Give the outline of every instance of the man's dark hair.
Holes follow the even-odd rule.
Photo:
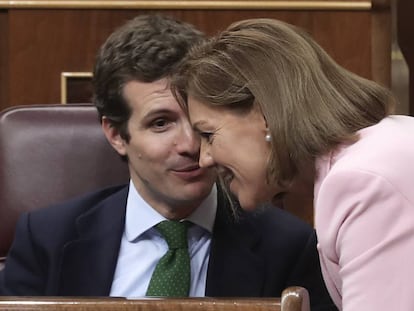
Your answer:
[[[127,126],[131,112],[122,95],[122,90],[126,83],[135,80],[148,83],[171,76],[193,44],[203,39],[204,34],[191,25],[162,15],[141,15],[129,21],[110,35],[98,52],[93,75],[94,97],[93,101],[98,111],[100,118],[105,115],[109,120],[112,126],[118,129],[122,138],[129,142],[130,137]]]

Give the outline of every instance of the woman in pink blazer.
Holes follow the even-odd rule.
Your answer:
[[[279,202],[300,183],[309,185],[314,193],[315,225],[318,234],[320,257],[326,284],[338,308],[348,311],[414,310],[414,117],[391,115],[394,104],[393,98],[388,91],[373,82],[354,75],[338,65],[307,34],[293,26],[271,19],[253,19],[234,23],[227,30],[193,49],[173,82],[175,93],[187,109],[194,128],[201,138],[200,167],[216,167],[229,191],[235,195],[244,209],[253,209],[265,202]]]

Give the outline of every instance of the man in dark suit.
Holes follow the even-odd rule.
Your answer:
[[[229,200],[215,184],[216,172],[198,167],[199,143],[184,112],[176,101],[169,88],[169,79],[193,43],[204,38],[202,34],[190,25],[160,16],[140,16],[130,21],[112,34],[100,49],[94,71],[95,103],[101,118],[103,130],[110,144],[128,163],[131,178],[129,184],[101,190],[56,206],[24,214],[18,222],[15,239],[7,258],[5,269],[0,272],[0,295],[15,295],[123,296],[130,297],[145,296],[152,274],[158,261],[169,248],[155,226],[163,220],[187,220],[192,224],[188,231],[188,248],[191,266],[190,296],[248,296],[253,297],[280,296],[283,289],[292,285],[304,286],[309,290],[313,310],[335,310],[324,286],[320,270],[314,230],[303,222],[275,207],[252,215],[231,206]]]

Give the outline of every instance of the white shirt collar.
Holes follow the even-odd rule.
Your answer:
[[[147,203],[136,190],[136,189],[133,183],[130,179],[126,210],[125,231],[127,240],[131,242],[137,239],[145,232],[160,222],[166,219],[165,217],[160,214]],[[217,191],[216,186],[213,186],[212,191],[196,210],[188,217],[186,219],[212,233],[217,209]]]

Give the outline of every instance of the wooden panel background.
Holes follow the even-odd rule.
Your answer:
[[[8,36],[8,15],[6,10],[0,10],[0,110],[8,106],[8,65],[9,61],[8,44],[9,41]]]
[[[127,20],[140,14],[153,13],[162,13],[192,23],[209,35],[215,34],[219,30],[226,28],[231,22],[246,18],[267,17],[280,19],[307,29],[311,34],[327,51],[339,63],[348,69],[362,76],[373,79],[385,85],[390,86],[390,62],[391,54],[389,1],[385,0],[373,1],[373,8],[364,10],[299,10],[253,9],[164,9],[160,10],[128,9],[105,9],[93,8],[89,9],[53,8],[16,8],[10,7],[2,10],[0,5],[0,110],[11,106],[33,104],[51,104],[61,102],[60,76],[62,72],[92,72],[95,55],[98,48],[112,31]],[[312,194],[300,193],[288,199],[288,208],[311,223],[312,219]],[[89,101],[88,97],[84,100],[76,92],[67,96],[70,101]],[[83,94],[89,89],[84,84],[79,83],[79,92]],[[72,86],[76,91],[76,82],[72,81]]]
[[[9,40],[5,40],[6,48],[1,46],[3,58],[7,58],[9,68],[3,83],[8,80],[8,93],[1,104],[1,108],[21,104],[56,103],[60,102],[60,72],[91,71],[96,51],[108,35],[119,25],[139,14],[153,12],[148,10],[26,10],[9,10],[5,24]],[[214,34],[217,30],[225,28],[230,22],[246,18],[263,17],[274,17],[306,28],[315,38],[340,64],[362,76],[372,78],[372,59],[376,54],[371,54],[373,35],[371,30],[374,19],[370,11],[311,11],[286,11],[208,10],[165,10],[161,12],[192,23],[209,34]]]
[[[414,0],[395,0],[397,4],[397,32],[398,42],[406,61],[409,68],[409,85],[408,83],[409,91],[409,105],[410,115],[414,116],[414,50],[414,25],[413,21],[414,13]]]

